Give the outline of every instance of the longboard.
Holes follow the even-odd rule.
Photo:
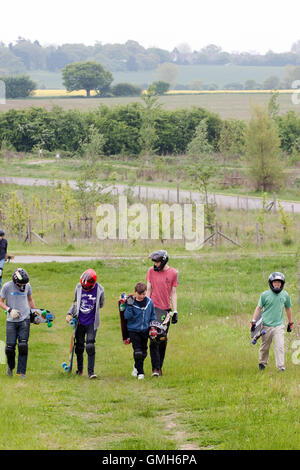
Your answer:
[[[76,341],[75,340],[76,331],[78,322],[76,318],[74,317],[72,321],[70,322],[70,326],[73,328],[71,338],[71,340],[69,352],[69,358],[68,362],[66,362],[62,363],[62,366],[65,372],[67,373],[71,373],[72,369],[73,363],[74,354]]]
[[[55,317],[53,313],[46,309],[36,308],[35,309],[31,309],[30,318],[32,323],[37,324],[43,323],[47,323],[47,327],[52,327],[52,323]]]
[[[130,344],[130,340],[128,331],[127,326],[127,321],[124,316],[124,312],[126,307],[126,303],[127,297],[125,293],[122,293],[120,299],[118,302],[118,306],[120,318],[121,331],[122,335],[122,339],[125,345],[126,344]]]
[[[251,332],[251,339],[252,337],[251,343],[255,345],[260,337],[266,334],[266,332],[263,327],[262,317],[261,313],[256,322],[256,326],[254,330],[252,331]]]

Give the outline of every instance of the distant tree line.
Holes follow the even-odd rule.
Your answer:
[[[60,107],[53,107],[49,112],[45,108],[35,107],[20,110],[14,109],[0,113],[0,148],[13,148],[19,152],[30,152],[40,149],[47,151],[55,151],[60,150],[70,157],[81,154],[89,146],[101,146],[101,152],[105,155],[141,155],[145,150],[152,151],[158,155],[179,154],[185,154],[193,139],[199,136],[199,125],[205,119],[205,137],[210,150],[234,157],[243,153],[245,144],[245,134],[246,122],[237,119],[223,120],[217,115],[202,108],[196,107],[171,111],[155,105],[155,94],[149,94],[144,98],[145,103],[132,103],[126,106],[107,107],[103,105],[95,109],[84,112],[77,110],[65,110]],[[293,110],[283,115],[272,111],[280,142],[281,150],[288,155],[293,155],[298,159],[300,152],[300,118]]]
[[[92,60],[100,63],[110,71],[141,71],[154,70],[162,63],[175,63],[179,65],[224,65],[228,64],[254,66],[282,66],[289,65],[300,66],[300,40],[293,44],[290,51],[280,53],[276,53],[271,50],[264,54],[241,52],[230,53],[222,50],[219,46],[212,44],[198,50],[193,50],[186,44],[181,44],[169,51],[156,47],[145,48],[136,41],[130,40],[123,44],[104,44],[97,42],[92,46],[81,44],[70,44],[41,46],[38,40],[32,41],[19,37],[15,42],[7,45],[0,41],[0,74],[20,74],[35,70],[42,70],[54,72],[60,71],[67,65],[72,63]]]

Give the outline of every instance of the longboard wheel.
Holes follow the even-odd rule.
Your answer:
[[[65,371],[68,371],[69,367],[67,363],[65,362],[61,364],[63,365],[62,366]]]
[[[255,345],[257,341],[255,339],[250,342]]]
[[[265,329],[264,331],[263,329],[261,332],[261,335],[265,335],[266,333]]]

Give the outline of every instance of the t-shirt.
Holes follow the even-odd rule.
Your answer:
[[[178,285],[177,271],[173,268],[169,266],[166,270],[158,271],[154,271],[154,267],[150,267],[147,273],[146,280],[150,282],[152,287],[152,291],[150,296],[155,306],[163,310],[167,310],[171,308],[170,299],[172,288]]]
[[[8,312],[7,315],[7,321],[15,322],[19,322],[24,320],[30,317],[30,307],[28,301],[28,295],[32,295],[32,291],[31,287],[29,283],[26,284],[24,293],[20,291],[13,281],[9,281],[3,285],[0,296],[3,298],[5,298],[6,304],[9,307],[19,310],[21,316],[17,319],[13,319]]]
[[[94,287],[91,290],[87,291],[82,288],[81,297],[80,307],[79,312],[79,324],[86,326],[91,324],[95,322],[96,304],[98,284],[96,283]]]
[[[283,319],[284,308],[288,308],[292,307],[292,305],[289,294],[284,290],[277,294],[275,294],[270,288],[270,290],[263,292],[260,297],[258,304],[259,308],[263,308],[262,317],[264,325],[273,327],[278,326],[283,324],[284,317]]]

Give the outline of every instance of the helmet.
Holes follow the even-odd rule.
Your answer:
[[[283,288],[285,283],[285,279],[284,275],[280,272],[275,272],[271,274],[270,275],[268,280],[271,290],[276,294],[277,294],[281,292]],[[273,287],[273,282],[275,281],[281,281],[281,286],[279,289]]]
[[[22,268],[17,268],[17,270],[15,270],[13,274],[12,279],[14,283],[19,289],[22,292],[26,291],[25,290],[26,285],[29,281],[29,277],[26,271]]]
[[[97,280],[97,276],[96,272],[92,269],[88,269],[81,275],[80,280],[81,286],[86,290],[90,290],[94,287]]]
[[[161,250],[154,252],[149,255],[149,258],[151,258],[151,260],[155,262],[159,262],[160,260],[160,264],[158,267],[154,265],[154,270],[157,271],[161,271],[167,263],[169,258],[168,259],[168,254],[166,250]]]
[[[152,341],[157,343],[161,343],[161,342],[166,340],[166,332],[163,325],[160,322],[156,321],[151,321],[149,325],[149,336]]]
[[[2,238],[5,234],[5,232],[4,231],[0,229],[0,236],[2,236]]]

